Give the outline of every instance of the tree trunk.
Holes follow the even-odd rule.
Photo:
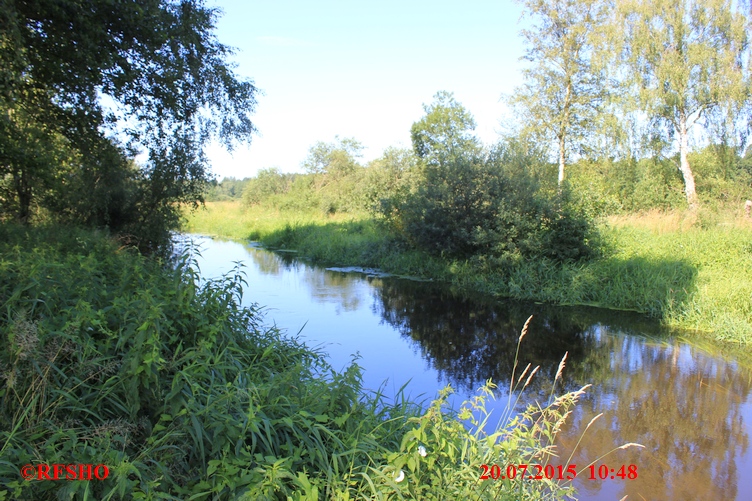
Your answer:
[[[18,210],[18,221],[25,225],[30,224],[31,214],[32,189],[30,181],[30,176],[27,168],[22,167],[19,169],[14,170],[13,175],[15,187],[19,205]]]
[[[563,119],[559,131],[559,161],[558,184],[560,188],[564,180],[565,159],[566,151],[566,142],[567,126],[569,122],[569,118],[572,98],[572,84],[571,77],[567,76],[566,89],[562,114],[563,112]]]
[[[561,186],[564,180],[565,158],[565,136],[561,135],[559,138],[559,158],[558,181],[558,185]]]
[[[687,120],[685,115],[681,113],[679,120],[679,128],[680,170],[683,177],[685,188],[685,192],[688,204],[690,210],[694,210],[698,208],[699,202],[696,192],[694,177],[688,161],[688,139]]]

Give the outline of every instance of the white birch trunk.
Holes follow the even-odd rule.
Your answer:
[[[558,181],[558,185],[561,186],[564,180],[565,158],[565,138],[562,134],[559,139],[559,158]]]
[[[685,188],[685,192],[688,204],[690,210],[695,210],[698,206],[699,202],[696,194],[695,181],[688,159],[688,136],[687,117],[682,113],[679,118],[679,128],[680,170],[683,177]]]

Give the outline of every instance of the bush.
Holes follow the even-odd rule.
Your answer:
[[[243,190],[242,197],[245,204],[250,206],[259,204],[267,200],[274,195],[284,194],[290,191],[294,176],[290,174],[283,174],[276,168],[261,169],[255,177],[247,181]]]
[[[531,172],[516,165],[502,163],[509,159],[503,155],[492,155],[486,158],[458,157],[440,164],[424,166],[423,177],[415,191],[385,207],[391,211],[383,214],[392,220],[393,227],[417,246],[435,254],[463,258],[479,255],[497,258],[516,255],[527,258],[545,257],[560,261],[577,260],[590,255],[589,238],[592,231],[589,220],[570,203],[568,190],[543,191],[539,180]]]

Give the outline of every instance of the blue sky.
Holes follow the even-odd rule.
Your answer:
[[[357,138],[365,147],[364,162],[378,157],[387,146],[410,146],[409,129],[423,114],[422,103],[429,103],[438,90],[449,90],[477,118],[477,134],[485,143],[494,141],[507,110],[500,98],[522,84],[519,59],[524,49],[519,35],[521,6],[510,0],[423,1],[413,0],[368,2],[356,1],[275,1],[209,0],[206,4],[223,9],[216,31],[219,41],[238,50],[233,57],[238,75],[251,78],[264,93],[258,97],[257,111],[252,118],[259,131],[249,147],[241,146],[230,155],[217,145],[208,150],[214,172],[219,177],[232,176],[241,178],[254,175],[259,169],[276,166],[284,172],[297,172],[309,149],[317,141],[331,142],[335,136]]]

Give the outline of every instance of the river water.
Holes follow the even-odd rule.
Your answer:
[[[565,465],[571,453],[578,470],[620,445],[634,441],[646,447],[616,451],[597,462],[592,481],[589,469],[577,476],[579,500],[620,500],[627,494],[629,500],[752,500],[752,453],[748,447],[752,422],[752,370],[738,362],[685,343],[638,315],[586,308],[563,308],[455,294],[446,285],[382,276],[377,273],[315,267],[295,259],[293,254],[276,254],[251,245],[193,236],[200,250],[199,265],[203,278],[219,277],[241,262],[248,277],[243,302],[263,305],[267,324],[275,324],[290,335],[298,335],[308,346],[325,350],[334,369],[344,369],[357,353],[366,390],[380,390],[391,398],[407,382],[405,392],[415,399],[433,399],[448,384],[454,388],[453,405],[473,395],[488,377],[499,383],[498,400],[490,405],[497,417],[504,412],[520,327],[534,315],[519,352],[520,367],[540,365],[540,370],[522,395],[525,401],[547,402],[560,359],[568,352],[564,375],[555,388],[556,394],[592,384],[557,439],[560,457],[548,463]],[[636,465],[637,479],[618,478],[620,466]],[[601,412],[601,416],[583,433],[589,422]]]

